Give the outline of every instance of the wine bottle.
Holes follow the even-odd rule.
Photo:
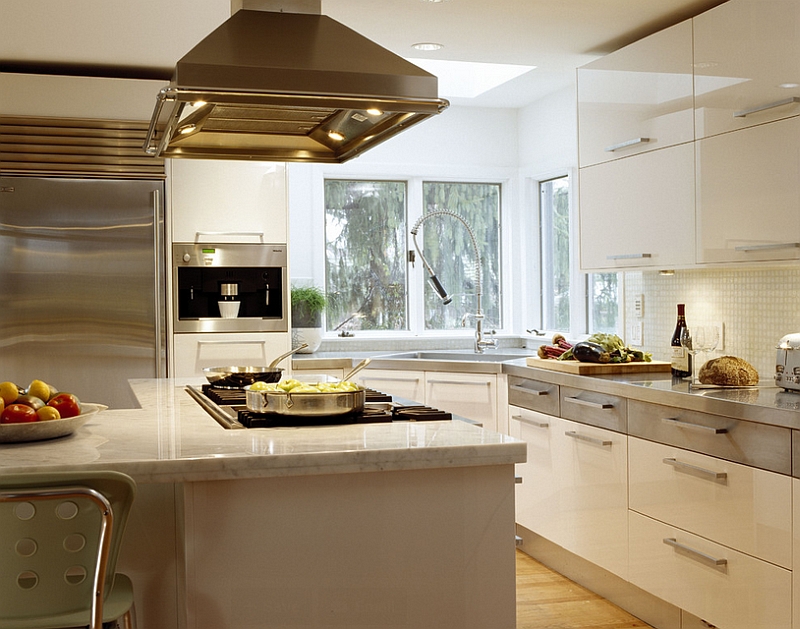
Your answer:
[[[671,361],[671,372],[674,378],[683,378],[691,376],[692,372],[692,367],[691,362],[692,358],[688,351],[681,345],[680,339],[682,330],[686,328],[685,309],[685,304],[678,304],[677,309],[678,313],[676,326],[671,339],[672,356]]]

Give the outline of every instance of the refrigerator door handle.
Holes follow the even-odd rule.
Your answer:
[[[151,194],[151,202],[153,210],[154,248],[153,246],[155,275],[154,300],[155,324],[155,361],[156,377],[161,378],[167,377],[166,334],[166,306],[165,261],[167,257],[166,245],[164,235],[164,210],[161,189],[154,189]]]

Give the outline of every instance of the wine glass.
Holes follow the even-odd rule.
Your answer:
[[[696,362],[696,356],[700,350],[699,346],[694,337],[694,328],[685,327],[681,329],[680,336],[680,343],[683,348],[690,353],[692,357],[691,366],[692,371],[691,380],[691,385],[698,384]]]
[[[715,326],[702,326],[694,328],[694,343],[699,351],[705,354],[714,350],[717,346],[719,342],[719,329]]]

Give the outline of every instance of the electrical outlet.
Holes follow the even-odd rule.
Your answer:
[[[643,322],[640,321],[629,324],[628,345],[641,347],[643,344]]]

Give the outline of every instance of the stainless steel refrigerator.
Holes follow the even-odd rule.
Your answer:
[[[11,381],[26,388],[33,379],[41,379],[60,390],[72,392],[83,401],[106,404],[112,408],[135,408],[137,404],[127,379],[166,376],[163,215],[164,182],[157,180],[124,180],[41,177],[0,177],[0,381]]]

